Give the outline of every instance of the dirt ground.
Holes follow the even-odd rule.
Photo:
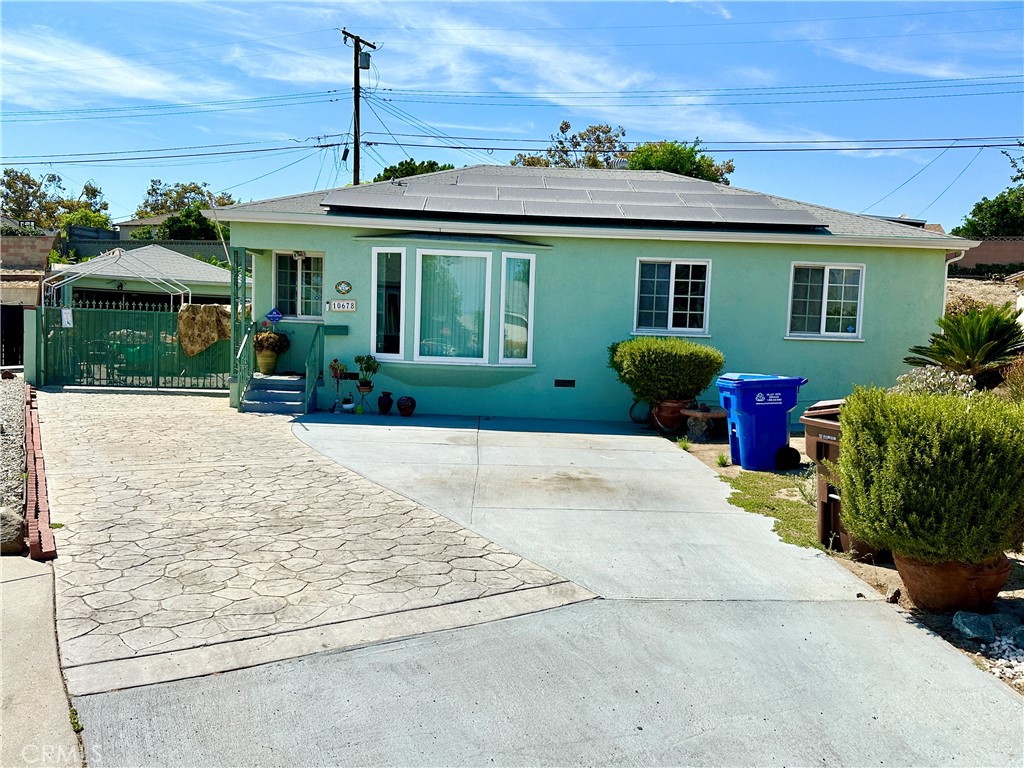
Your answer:
[[[1009,301],[1013,301],[1015,296],[1015,290],[1013,285],[1000,281],[981,280],[958,278],[950,278],[947,283],[947,301],[957,294],[966,294],[983,302],[999,305]]]
[[[892,595],[895,589],[901,590],[895,610],[900,610],[908,620],[918,623],[937,634],[970,657],[978,667],[989,671],[996,666],[996,661],[981,653],[979,642],[965,639],[952,625],[953,615],[921,611],[910,601],[895,566],[890,561],[875,565],[855,562],[844,554],[829,552],[836,562],[850,571],[883,596]],[[1010,580],[988,612],[990,615],[1005,614],[1024,623],[1024,555],[1011,555],[1012,570]],[[725,478],[735,477],[745,470],[730,464],[724,467],[718,465],[718,456],[724,454],[727,458],[729,450],[727,441],[724,437],[701,443],[690,443],[688,451]],[[813,466],[805,453],[804,437],[791,437],[790,445],[799,450],[805,467]],[[1024,694],[1024,678],[1006,682],[1019,693]],[[800,495],[795,490],[790,498],[799,499]]]

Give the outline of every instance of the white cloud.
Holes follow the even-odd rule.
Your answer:
[[[905,54],[882,51],[877,48],[861,48],[823,43],[815,43],[815,48],[843,62],[878,72],[915,75],[930,78],[957,78],[978,76],[979,72],[964,67],[957,62],[944,57],[939,57],[929,60],[913,58]]]
[[[147,65],[60,35],[46,27],[39,26],[20,30],[3,29],[3,101],[9,105],[18,105],[34,109],[53,109],[89,105],[115,97],[169,103],[180,103],[206,99],[235,98],[233,90],[227,83],[206,76],[188,77],[173,74],[157,65]]]

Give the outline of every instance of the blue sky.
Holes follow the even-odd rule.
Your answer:
[[[1010,166],[990,137],[1024,137],[1024,2],[740,2],[481,2],[475,3],[309,2],[41,3],[6,0],[2,8],[2,163],[38,174],[56,171],[73,194],[89,179],[103,188],[114,220],[130,219],[150,180],[207,182],[246,201],[349,184],[352,160],[342,161],[343,144],[351,141],[352,51],[342,43],[341,26],[379,45],[361,82],[368,95],[362,113],[364,179],[407,156],[461,165],[508,162],[520,149],[542,148],[563,119],[577,130],[597,122],[624,126],[627,141],[701,138],[717,159],[734,159],[733,185],[858,212],[919,217],[954,227],[981,196],[992,196],[1009,185]],[[830,151],[781,152],[796,147]]]

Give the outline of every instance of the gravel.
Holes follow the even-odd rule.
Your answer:
[[[0,436],[0,505],[16,511],[21,510],[23,500],[24,472],[24,379],[18,376],[13,379],[0,379],[0,424],[2,428]]]
[[[1008,636],[1001,636],[993,643],[980,645],[980,653],[990,662],[989,671],[998,677],[1008,682],[1017,682],[1024,681],[1024,649],[1018,648]]]

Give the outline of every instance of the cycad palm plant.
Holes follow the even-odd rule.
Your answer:
[[[1000,306],[989,305],[981,309],[974,309],[962,315],[947,316],[936,320],[941,332],[931,334],[929,346],[910,347],[911,355],[903,360],[913,366],[938,365],[947,370],[973,376],[980,386],[995,386],[1001,379],[996,372],[1024,353],[1024,327],[1018,321],[1018,312],[1010,302]]]

